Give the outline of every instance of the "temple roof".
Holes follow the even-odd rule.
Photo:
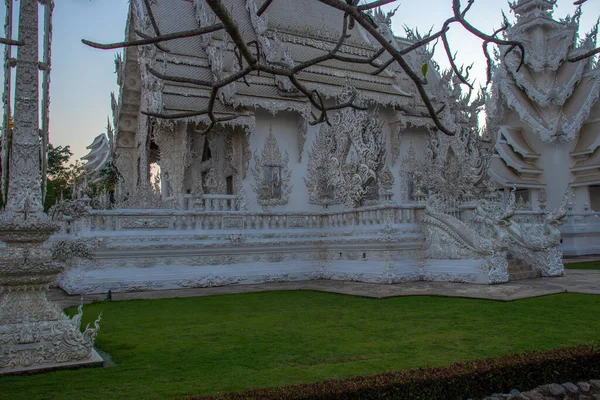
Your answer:
[[[256,17],[256,9],[262,4],[263,0],[223,0],[224,4],[232,13],[245,42],[259,42],[262,50],[274,61],[293,60],[293,65],[325,54],[334,47],[341,33],[343,13],[329,6],[309,0],[276,0],[261,17]],[[365,100],[378,104],[392,107],[402,105],[416,106],[412,81],[395,65],[377,76],[369,74],[374,69],[364,64],[330,60],[306,69],[298,74],[299,81],[311,90],[317,90],[325,97],[332,98],[339,95],[349,86],[356,87]],[[212,81],[218,76],[228,76],[238,67],[232,41],[223,30],[210,35],[174,40],[162,43],[170,52],[155,50],[141,52],[140,63],[148,65],[166,75]],[[304,96],[295,93],[287,78],[254,72],[242,80],[221,89],[221,97],[216,107],[219,113],[228,114],[258,107],[271,111],[292,110],[308,115],[311,105]],[[212,24],[216,18],[203,0],[158,0],[150,3],[161,34],[189,30]],[[198,111],[207,108],[211,88],[191,84],[163,81],[142,71],[145,88],[150,87],[148,81],[159,81],[161,100],[157,110],[149,110],[167,114]],[[338,53],[345,56],[368,58],[380,47],[373,38],[357,24]],[[136,29],[150,35],[154,34],[142,0],[132,0],[130,20]],[[378,12],[373,17],[382,31],[388,34],[400,49],[411,42],[393,36],[384,15]],[[421,61],[415,58],[411,61],[417,66]],[[385,61],[389,55],[383,55],[379,61]]]

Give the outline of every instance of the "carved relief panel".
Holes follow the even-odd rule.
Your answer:
[[[186,183],[187,191],[196,195],[209,194],[233,194],[234,180],[237,171],[232,161],[235,155],[232,155],[231,145],[228,134],[219,130],[215,130],[207,134],[194,136],[192,145],[193,151],[193,161],[190,169],[186,175],[187,179]]]
[[[253,188],[257,196],[257,201],[262,207],[287,204],[291,187],[290,181],[291,177],[291,171],[288,166],[289,162],[289,156],[287,151],[282,154],[275,137],[271,130],[265,142],[261,157],[255,151],[254,160],[253,174],[255,182]]]
[[[386,164],[386,149],[382,123],[376,114],[352,109],[344,109],[335,114],[332,126],[323,125],[319,133],[310,155],[309,172],[306,183],[310,193],[311,201],[318,203],[323,201],[327,202],[328,191],[333,190],[333,202],[344,203],[352,207],[377,203],[382,199],[390,199],[394,179]],[[326,183],[321,179],[326,177]]]

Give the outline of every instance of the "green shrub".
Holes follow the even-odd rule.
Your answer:
[[[250,399],[314,400],[337,399],[457,399],[480,398],[498,392],[506,393],[512,389],[529,390],[546,383],[587,380],[600,376],[600,346],[579,346],[554,350],[530,352],[488,359],[465,362],[459,362],[447,367],[437,368],[423,368],[341,380],[332,380],[316,383],[265,389],[258,389],[209,397],[192,398],[189,400],[205,400],[214,399],[227,400]]]

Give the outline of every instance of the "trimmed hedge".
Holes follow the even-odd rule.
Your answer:
[[[549,383],[576,382],[600,377],[600,345],[588,345],[551,350],[530,352],[487,359],[456,363],[448,367],[432,368],[423,368],[341,380],[332,380],[316,383],[255,390],[204,397],[191,397],[190,400],[284,399],[282,400],[369,399],[460,399],[481,398],[494,393],[505,393],[515,388],[524,391]]]

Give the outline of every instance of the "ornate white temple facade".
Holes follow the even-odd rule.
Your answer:
[[[566,189],[572,192],[572,204],[570,216],[562,229],[565,255],[600,254],[600,104],[598,100],[600,93],[600,66],[594,58],[575,59],[596,47],[598,24],[590,32],[580,38],[578,34],[580,9],[571,17],[558,21],[551,17],[555,2],[546,0],[520,0],[511,6],[518,20],[506,30],[506,37],[523,43],[526,51],[524,65],[517,71],[520,61],[519,54],[511,53],[500,61],[494,72],[492,95],[487,104],[487,129],[494,143],[495,153],[491,159],[489,173],[497,183],[509,190],[515,187],[521,205],[535,210],[558,206]]]
[[[419,71],[424,63],[430,65],[427,90],[437,105],[446,104],[439,117],[456,135],[447,136],[436,131],[409,79],[394,65],[374,76],[367,65],[332,60],[307,68],[297,78],[331,105],[354,98],[361,107],[329,111],[328,121],[313,125],[312,105],[286,78],[254,73],[223,88],[214,104],[218,115],[232,117],[205,133],[208,117],[195,115],[209,104],[210,89],[201,83],[215,81],[236,71],[237,60],[230,38],[222,32],[200,37],[175,40],[157,46],[129,47],[116,61],[120,93],[113,98],[114,140],[96,139],[91,147],[89,171],[96,171],[107,150],[121,177],[114,205],[99,198],[78,200],[91,205],[83,215],[65,217],[62,235],[77,235],[94,245],[94,260],[78,259],[58,282],[68,293],[150,290],[313,279],[331,279],[388,283],[423,280],[502,284],[510,279],[563,275],[559,226],[567,211],[568,201],[559,202],[557,210],[518,210],[514,191],[504,197],[487,173],[490,155],[477,130],[477,115],[485,99],[462,93],[450,73],[439,73],[427,50],[412,51],[407,57]],[[331,50],[340,34],[342,15],[334,9],[312,1],[275,1],[260,18],[256,12],[260,2],[253,0],[230,0],[228,4],[246,41],[260,43],[267,61],[291,66]],[[160,32],[191,29],[213,23],[215,17],[203,1],[178,1],[176,8],[167,1],[151,2]],[[357,25],[339,53],[370,58],[379,48],[372,38]],[[137,38],[135,32],[151,35],[153,27],[143,1],[133,0],[126,30],[129,39]],[[399,50],[413,42],[393,36],[389,16],[376,11],[372,19]]]

